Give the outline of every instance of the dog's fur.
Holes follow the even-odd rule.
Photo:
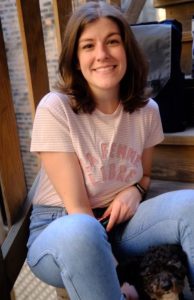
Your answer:
[[[124,263],[118,264],[117,268],[117,272],[121,286],[123,282],[128,282],[136,287],[140,300],[148,300],[152,299],[159,300],[173,300],[184,299],[182,294],[184,286],[185,278],[187,274],[187,258],[180,245],[162,245],[161,246],[151,247],[149,249],[143,256],[132,257]]]

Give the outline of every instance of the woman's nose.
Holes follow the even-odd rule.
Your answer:
[[[106,45],[98,45],[96,49],[96,56],[97,60],[103,60],[108,58],[109,57],[109,53],[107,48]]]

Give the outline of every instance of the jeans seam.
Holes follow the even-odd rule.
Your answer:
[[[67,272],[67,271],[66,269],[66,274],[65,276],[64,271],[61,271],[61,275],[63,279],[63,275],[65,277],[70,281],[73,288],[76,294],[77,298],[77,299],[81,300],[81,299],[77,291],[77,289],[76,289],[72,279],[71,280],[71,275],[70,277],[68,273]]]
[[[76,294],[78,300],[81,300],[73,283],[72,277],[70,273],[68,272],[66,267],[62,260],[62,259],[59,258],[53,250],[54,249],[49,249],[45,250],[38,256],[33,264],[32,265],[28,259],[27,258],[27,263],[33,268],[37,265],[42,258],[48,255],[51,255],[53,259],[56,263],[58,267],[61,272],[60,271],[63,280],[63,278],[63,276],[67,278],[71,283],[73,287]],[[63,281],[64,287],[65,288],[66,288],[64,282],[65,281]],[[63,269],[65,269],[65,274],[63,270]]]
[[[60,270],[60,264],[62,268],[61,273],[62,278],[63,280],[63,276],[67,278],[71,283],[71,285],[72,285],[75,292],[78,300],[81,300],[81,298],[80,298],[76,288],[75,289],[75,285],[73,283],[72,277],[70,273],[69,273],[67,268],[65,264],[61,258],[60,257],[60,256],[55,255],[57,256],[53,258],[55,259],[57,264],[59,267]],[[64,272],[63,270],[65,270],[65,274]],[[64,286],[66,289],[65,285]]]
[[[27,255],[27,262],[32,268],[36,266],[37,264],[44,256],[49,255],[53,256],[54,258],[53,251],[54,250],[48,249],[45,250],[39,254],[39,256],[33,259],[29,259]]]
[[[76,293],[77,297],[78,300],[81,300],[73,283],[71,274],[68,272],[66,267],[62,260],[58,257],[53,249],[47,249],[40,253],[40,254],[33,263],[29,263],[31,262],[27,259],[27,263],[33,268],[37,265],[42,258],[48,255],[51,255],[53,259],[56,263],[58,267],[61,271],[61,274],[64,274],[64,278],[65,277],[69,278],[68,279],[71,283]],[[64,273],[63,269],[65,269],[65,273]],[[65,289],[65,284],[64,287]],[[63,280],[63,277],[62,278]],[[65,274],[66,273],[66,275]]]

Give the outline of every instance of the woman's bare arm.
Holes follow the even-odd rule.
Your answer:
[[[146,190],[148,190],[149,189],[152,166],[153,155],[154,147],[149,147],[151,148],[144,149],[142,156],[143,175],[143,176],[139,183],[140,183],[142,187]]]
[[[78,159],[75,153],[51,152],[40,152],[40,158],[43,165],[47,174],[55,189],[63,201],[68,213],[70,214],[75,213],[85,213],[93,215],[92,211],[87,194],[81,169]]]

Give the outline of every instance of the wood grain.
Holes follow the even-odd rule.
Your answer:
[[[156,8],[163,8],[173,5],[181,4],[186,3],[191,3],[194,1],[192,0],[153,0],[153,6]]]
[[[121,0],[111,0],[107,1],[107,2],[113,5],[115,5],[119,7],[121,6]]]
[[[186,182],[194,182],[194,146],[174,145],[158,145],[155,150],[153,164],[153,169],[152,174],[153,178],[163,180],[179,181]]]
[[[10,82],[7,63],[6,58],[5,47],[3,38],[3,34],[1,24],[0,27],[0,74],[2,74],[0,82],[0,176],[1,186],[8,225],[11,226],[14,222],[16,215],[24,200],[26,195],[26,187],[22,159],[21,157],[19,140],[17,132],[17,127],[13,103],[12,99]]]
[[[57,0],[53,0],[53,6],[55,23],[57,38],[58,49],[59,53],[61,52],[61,48],[63,40],[64,31],[70,15],[72,11],[72,3],[71,1]]]
[[[30,101],[32,109],[32,114],[34,114],[35,109],[40,100],[49,90],[49,83],[44,42],[39,3],[39,0],[32,0],[28,1],[24,0],[16,0],[19,21],[22,43],[22,47],[24,54],[26,71],[30,97]]]

